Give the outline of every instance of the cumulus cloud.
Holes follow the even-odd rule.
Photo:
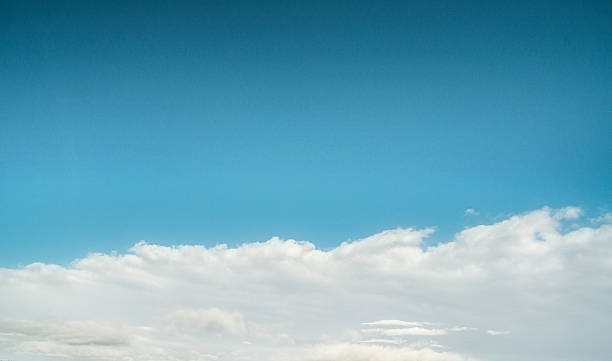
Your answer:
[[[424,239],[433,235],[433,228],[389,230],[324,251],[307,242],[274,238],[262,243],[248,243],[238,247],[164,246],[140,242],[124,254],[91,254],[67,267],[38,263],[19,268],[0,268],[0,357],[13,359],[118,360],[245,360],[383,360],[545,360],[574,359],[605,360],[612,351],[605,333],[612,316],[609,306],[612,289],[612,225],[604,223],[572,229],[563,224],[583,215],[579,208],[569,207],[556,210],[545,208],[510,217],[495,223],[472,227],[459,232],[451,242],[425,248]]]

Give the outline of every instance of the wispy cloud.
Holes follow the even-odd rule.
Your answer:
[[[576,219],[582,216],[583,212],[581,208],[572,206],[562,208],[554,212],[553,216],[555,219],[562,220],[568,219],[569,220]]]
[[[589,220],[593,223],[612,223],[612,213],[606,213],[594,218],[593,218]]]
[[[380,321],[368,322],[364,322],[360,325],[371,326],[390,326],[411,327],[419,327],[427,325],[437,325],[437,323],[423,322],[413,321],[391,320],[378,320]]]
[[[406,328],[399,328],[385,329],[381,328],[367,329],[360,330],[363,332],[378,333],[389,336],[413,336],[417,335],[422,336],[433,336],[446,335],[449,330],[445,329],[435,329],[416,327],[410,327]]]

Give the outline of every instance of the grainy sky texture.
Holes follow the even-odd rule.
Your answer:
[[[612,4],[608,1],[182,1],[7,1],[0,1],[0,358],[18,361],[59,360],[456,361],[604,361],[612,352],[606,329],[612,321],[612,111]]]

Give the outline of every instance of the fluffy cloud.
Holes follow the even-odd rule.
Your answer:
[[[248,243],[235,248],[192,246],[166,247],[140,242],[124,254],[91,254],[67,267],[37,263],[16,269],[0,269],[0,358],[20,360],[51,360],[59,357],[70,360],[291,360],[332,361],[353,360],[384,361],[403,360],[561,360],[572,359],[605,360],[612,350],[604,335],[612,318],[612,224],[599,224],[595,227],[579,227],[567,232],[563,222],[580,218],[583,212],[574,206],[556,210],[546,208],[518,215],[493,224],[468,228],[457,234],[452,242],[425,248],[423,240],[433,235],[433,229],[392,229],[358,241],[344,243],[329,251],[318,250],[312,243],[274,238],[262,243]]]

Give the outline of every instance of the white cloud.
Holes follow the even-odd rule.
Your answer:
[[[425,248],[422,241],[433,234],[433,229],[394,229],[326,251],[319,250],[311,243],[273,238],[266,242],[245,244],[236,248],[192,246],[166,247],[140,242],[125,254],[92,254],[65,267],[37,263],[14,269],[0,268],[0,358],[44,360],[60,357],[66,360],[244,360],[382,360],[467,360],[471,357],[492,360],[556,360],[557,354],[569,359],[605,360],[612,350],[604,335],[612,318],[609,303],[612,287],[612,224],[566,230],[563,221],[578,218],[583,212],[573,206],[559,210],[542,209],[507,218],[496,223],[468,228],[457,234],[452,242]],[[504,337],[486,337],[501,332],[513,330]]]
[[[362,332],[369,332],[378,333],[389,336],[405,336],[410,335],[431,336],[446,335],[449,331],[446,329],[432,329],[417,327],[407,327],[409,328],[404,328],[384,329],[380,328],[370,329],[362,329]]]
[[[606,213],[590,220],[593,223],[612,223],[612,213]]]
[[[208,332],[220,335],[244,335],[246,332],[246,326],[240,313],[229,313],[217,308],[210,309],[180,309],[173,312],[168,319],[173,328],[180,332]]]
[[[487,333],[490,335],[496,336],[499,335],[506,335],[510,334],[510,331],[504,330],[506,331],[491,330],[487,330]]]
[[[454,353],[435,351],[429,348],[417,349],[406,347],[387,347],[379,345],[370,345],[356,344],[341,343],[337,344],[316,346],[306,359],[310,361],[421,361],[425,360],[430,361],[476,361],[478,359],[459,355]]]
[[[450,332],[475,331],[477,329],[470,327],[457,327],[443,328],[421,327],[404,327],[402,328],[370,328],[362,329],[361,332],[368,333],[377,333],[388,336],[412,336],[416,335],[423,336],[435,336],[446,335]],[[362,323],[362,325],[368,325],[375,324],[377,323]],[[388,323],[383,323],[383,325],[391,325]],[[411,323],[404,323],[403,326]],[[430,324],[428,323],[420,323],[423,324]]]
[[[400,340],[388,339],[370,339],[366,340],[360,341],[360,343],[372,343],[391,344],[398,345],[404,343],[404,342]]]
[[[576,219],[582,216],[583,212],[581,208],[572,206],[562,208],[556,211],[553,215],[554,218],[559,220],[568,219]]]
[[[426,322],[409,321],[395,320],[378,320],[380,321],[369,322],[365,322],[361,323],[361,325],[370,326],[390,326],[411,327],[418,327],[426,325],[432,325],[432,323]]]
[[[23,321],[7,320],[0,320],[0,332],[8,333],[19,336],[30,336],[44,338],[62,344],[76,346],[119,346],[128,345],[130,338],[130,334],[134,332],[124,325],[116,322],[51,322]]]
[[[465,210],[465,214],[468,215],[479,215],[479,211],[478,213],[474,208],[469,208]]]

